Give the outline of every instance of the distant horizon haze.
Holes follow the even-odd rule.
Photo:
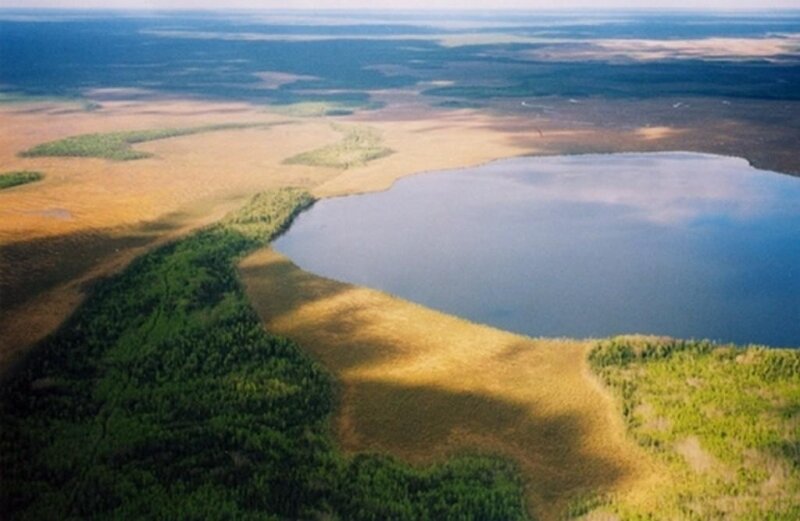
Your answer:
[[[142,1],[120,0],[1,0],[0,9],[75,9],[176,10],[180,9],[195,10],[232,10],[241,9],[264,10],[334,10],[363,9],[371,11],[390,10],[417,10],[424,11],[447,10],[482,11],[512,10],[521,11],[529,10],[566,11],[576,9],[589,9],[595,11],[618,10],[647,11],[684,10],[688,11],[787,10],[800,9],[800,0],[710,0],[706,1],[678,0],[663,0],[651,2],[644,6],[638,0],[562,0],[557,2],[540,0],[497,0],[491,3],[474,0],[292,0],[288,2],[277,0],[254,1],[250,0],[154,0]]]

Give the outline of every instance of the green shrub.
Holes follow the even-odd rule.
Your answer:
[[[384,157],[394,153],[391,149],[382,146],[382,139],[380,135],[375,129],[364,127],[343,127],[336,125],[336,129],[344,134],[344,138],[337,143],[293,156],[285,160],[285,164],[298,164],[345,169],[364,165],[370,161]]]

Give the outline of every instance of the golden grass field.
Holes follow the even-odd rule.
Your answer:
[[[585,356],[592,342],[554,339],[533,339],[474,324],[376,291],[328,280],[303,271],[272,249],[264,249],[243,260],[239,269],[247,291],[268,330],[294,339],[327,367],[339,382],[341,402],[335,422],[336,433],[346,451],[384,451],[416,463],[436,461],[453,452],[476,450],[505,455],[518,463],[524,475],[529,503],[538,519],[558,519],[571,502],[594,493],[627,494],[656,478],[655,468],[643,451],[626,438],[624,426],[612,400],[589,372]]]
[[[288,124],[262,129],[231,130],[210,135],[184,136],[135,146],[154,154],[152,158],[121,162],[89,158],[21,158],[16,155],[36,144],[78,134],[154,128],[180,127],[225,122],[283,122],[287,119],[243,105],[220,105],[192,102],[166,101],[158,103],[112,103],[99,112],[70,111],[58,105],[30,106],[7,106],[0,108],[0,163],[3,171],[18,170],[20,165],[38,169],[47,176],[33,190],[31,185],[4,190],[0,197],[0,244],[2,259],[0,276],[4,315],[0,318],[0,350],[4,367],[19,352],[56,327],[83,298],[85,283],[117,269],[147,248],[210,222],[216,221],[254,192],[285,185],[312,186],[331,174],[314,172],[302,166],[289,170],[279,164],[285,157],[339,138],[326,122],[305,122],[301,131],[290,131]]]
[[[420,172],[468,166],[515,155],[679,149],[739,153],[788,171],[800,171],[800,160],[783,146],[787,136],[775,134],[751,156],[747,145],[763,128],[723,118],[669,119],[658,108],[639,106],[635,124],[611,121],[618,107],[601,101],[564,109],[561,120],[515,113],[515,108],[499,106],[493,111],[435,109],[422,104],[412,92],[384,92],[375,97],[392,101],[385,109],[329,119],[312,112],[306,117],[244,104],[165,99],[106,102],[100,110],[87,112],[59,103],[0,105],[0,171],[33,170],[44,172],[44,181],[0,191],[0,368],[6,370],[19,355],[60,324],[83,299],[90,282],[118,270],[144,251],[221,218],[253,193],[282,186],[304,187],[320,198],[387,189],[396,179]],[[532,339],[473,324],[374,291],[338,283],[303,272],[268,248],[245,259],[240,268],[247,289],[268,330],[293,337],[336,376],[342,388],[334,429],[346,451],[382,450],[420,464],[456,451],[482,450],[511,457],[519,464],[527,485],[527,496],[539,519],[554,519],[588,495],[607,492],[633,504],[650,501],[658,488],[661,467],[627,436],[614,401],[590,373],[586,361],[589,341]],[[37,144],[79,134],[184,127],[231,123],[265,123],[273,126],[188,135],[134,145],[153,157],[123,162],[86,158],[21,158],[17,154]],[[393,154],[345,169],[283,163],[288,158],[337,143],[341,138],[336,125],[373,128]],[[653,125],[640,120],[651,109]]]
[[[388,188],[396,178],[424,170],[465,166],[533,151],[529,145],[516,139],[527,131],[516,127],[498,132],[490,117],[454,111],[425,112],[425,119],[409,119],[405,112],[399,120],[390,112],[383,123],[359,116],[335,119],[338,125],[374,128],[395,154],[349,169],[283,164],[286,159],[342,140],[330,118],[291,116],[292,111],[266,109],[250,105],[166,99],[162,100],[106,102],[101,110],[86,112],[71,105],[52,102],[0,105],[0,165],[2,171],[35,170],[45,173],[45,179],[33,185],[17,187],[0,192],[0,290],[4,310],[0,322],[0,367],[7,367],[16,355],[54,329],[84,297],[86,284],[118,269],[146,249],[216,220],[241,203],[252,193],[283,186],[305,187],[322,196]],[[135,145],[134,149],[150,152],[154,156],[134,161],[112,161],[94,158],[22,157],[18,154],[38,144],[80,134],[241,123],[273,124],[264,128],[235,129],[163,139]],[[412,112],[420,117],[418,106]]]

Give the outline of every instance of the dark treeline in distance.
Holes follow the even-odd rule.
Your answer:
[[[423,14],[402,20],[387,14],[382,23],[319,24],[311,18],[295,23],[239,13],[176,13],[146,16],[104,14],[89,17],[79,13],[42,13],[22,11],[20,17],[8,16],[0,20],[0,75],[4,97],[55,96],[82,98],[88,90],[125,86],[141,89],[140,97],[149,92],[270,104],[288,104],[306,101],[328,101],[348,108],[371,107],[370,91],[411,88],[425,81],[451,81],[453,85],[428,88],[426,95],[456,97],[461,104],[494,97],[589,96],[642,99],[663,96],[698,96],[779,100],[800,100],[800,69],[791,61],[755,59],[671,59],[648,63],[632,60],[628,62],[559,61],[524,58],[525,51],[576,44],[556,41],[564,39],[592,43],[595,39],[660,38],[763,38],[769,35],[797,33],[800,21],[796,12],[775,13],[772,17],[755,17],[746,23],[723,16],[699,13],[676,15],[630,13],[622,24],[598,16],[595,23],[585,23],[587,15],[493,15],[504,27],[481,27],[488,19],[459,14],[469,24],[463,29],[437,27],[435,14]],[[297,81],[266,89],[259,74],[268,71],[298,75]],[[534,39],[528,42],[484,41],[485,33],[499,33]],[[463,37],[464,45],[443,45],[442,37]],[[556,32],[555,41],[541,40],[541,31]],[[383,67],[397,68],[393,73],[380,72]],[[353,13],[344,13],[343,19],[353,19]],[[495,78],[487,85],[482,78]]]

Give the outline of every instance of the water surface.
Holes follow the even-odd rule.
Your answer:
[[[322,201],[300,216],[289,231],[274,246],[306,270],[335,279],[379,289],[467,319],[534,336],[599,337],[624,333],[645,333],[779,346],[800,346],[800,179],[752,168],[742,159],[690,153],[654,153],[523,158],[499,161],[477,168],[420,175],[402,180],[387,192]]]

